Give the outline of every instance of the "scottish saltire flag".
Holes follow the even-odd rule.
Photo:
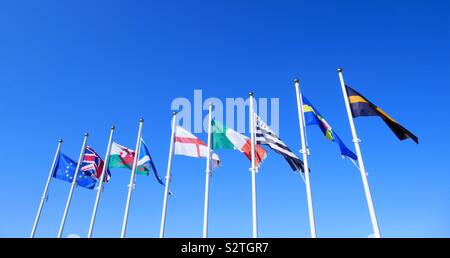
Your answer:
[[[304,172],[304,164],[287,146],[268,126],[259,116],[255,114],[256,119],[256,143],[269,146],[273,150],[277,153],[283,156],[290,166],[294,171],[299,171]]]
[[[53,177],[72,183],[75,172],[77,166],[77,162],[76,162],[60,152],[58,156],[58,161],[57,159],[56,165],[52,173]],[[85,174],[80,168],[76,181],[78,185],[90,189],[94,189],[96,184],[97,180],[89,175]]]
[[[164,186],[165,185],[162,179],[159,175],[155,165],[147,147],[143,139],[141,139],[140,155],[139,156],[138,166],[137,171],[142,170],[141,172],[147,171],[148,175],[149,171],[153,171],[153,173],[156,179],[160,184]]]
[[[361,94],[352,88],[346,85],[346,89],[349,100],[353,118],[354,117],[365,116],[378,116],[383,119],[383,120],[397,137],[400,140],[411,139],[418,145],[418,137],[408,130],[401,125],[386,113],[380,108],[371,102],[367,99]]]
[[[98,154],[89,146],[86,146],[83,161],[80,170],[86,174],[94,178],[100,179],[102,171],[104,166],[104,162]],[[107,168],[106,174],[104,178],[104,182],[108,182],[110,179],[111,175],[108,169]]]
[[[340,149],[341,155],[345,156],[354,160],[357,160],[357,156],[349,149],[346,146],[332,128],[322,116],[314,107],[304,95],[302,96],[305,121],[305,125],[318,125],[321,130],[324,134],[326,138],[338,144]]]

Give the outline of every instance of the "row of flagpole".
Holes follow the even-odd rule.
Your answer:
[[[360,141],[357,135],[352,115],[349,101],[343,76],[343,70],[340,68],[337,70],[348,116],[349,122],[358,159],[358,163],[367,202],[373,230],[375,238],[380,238],[381,236],[376,215],[368,181],[366,172],[363,161],[361,150],[359,145]],[[310,181],[308,161],[309,150],[306,138],[305,122],[301,91],[298,78],[294,82],[296,91],[299,122],[302,149],[301,149],[305,170],[305,182],[306,186],[309,220],[311,237],[315,239],[316,235],[315,222]]]
[[[352,114],[343,76],[343,70],[340,68],[337,70],[348,116],[349,122],[358,159],[358,163],[367,202],[373,230],[375,238],[380,238],[381,236],[376,215],[365,168],[364,165],[361,150],[359,145],[360,141],[357,135]],[[311,187],[308,162],[309,150],[306,138],[304,107],[300,87],[299,80],[295,78],[294,83],[296,91],[298,113],[301,142],[301,151],[303,158],[308,211],[311,238],[316,238],[316,230]],[[256,197],[256,172],[257,168],[255,166],[255,135],[253,99],[253,92],[250,93],[250,115],[251,153],[252,191],[252,215],[253,237],[258,238],[257,210]]]
[[[297,78],[294,83],[296,94],[299,124],[300,131],[301,151],[303,157],[304,167],[304,176],[306,188],[307,202],[311,238],[316,238],[316,231],[308,161],[309,151],[305,127],[306,127],[303,103],[299,80]],[[358,161],[358,167],[360,171],[375,238],[381,237],[365,169],[359,143],[360,141],[357,135],[355,126],[343,76],[342,69],[337,69],[347,112]],[[256,153],[254,98],[253,93],[249,92],[250,108],[250,120],[251,165],[252,213],[252,234],[253,238],[258,238],[257,196],[256,189],[256,177],[258,169],[256,165]],[[203,228],[202,235],[205,239],[208,235],[209,194],[210,188],[212,144],[212,105],[210,102],[208,112],[208,131],[205,179],[204,207]],[[172,117],[171,126],[172,131],[171,135],[163,202],[159,237],[163,239],[165,232],[166,217],[171,176],[171,167],[174,150],[176,130],[176,112],[174,112]],[[142,129],[144,120],[141,118],[139,122],[139,127],[133,164],[131,172],[126,205],[123,220],[121,234],[122,239],[126,236],[128,217],[132,194],[135,187],[135,172],[138,164],[139,156],[142,140]],[[114,136],[115,126],[111,127],[105,158],[105,164],[102,169],[93,210],[91,218],[87,238],[92,237],[97,212],[101,194],[103,190],[103,183],[106,172]],[[85,133],[77,165],[59,229],[58,234],[58,239],[62,236],[74,189],[76,185],[77,178],[84,155],[89,134]],[[47,180],[30,236],[32,239],[35,235],[37,226],[38,225],[44,203],[47,199],[48,190],[52,175],[63,140],[59,140],[50,172]]]
[[[97,192],[87,238],[91,238],[93,231],[96,216],[101,193],[103,190],[103,183],[106,172],[112,145],[115,128],[113,125],[111,128],[105,159],[105,165],[103,166],[97,189]],[[57,237],[61,238],[64,231],[64,228],[71,202],[74,189],[77,184],[76,181],[84,155],[86,146],[87,146],[88,133],[85,133],[77,165],[66,204]],[[60,151],[63,140],[59,139],[57,148],[48,177],[40,203],[30,236],[32,239],[35,235],[42,211],[44,203],[47,199],[48,189],[56,163],[57,158]],[[130,181],[125,213],[122,226],[121,237],[125,237],[126,229],[127,225],[129,208],[131,200],[131,195],[134,188],[134,182],[136,166],[137,166],[137,157],[139,157],[139,150],[135,156]],[[143,120],[141,117],[139,127],[138,138],[136,148],[138,150],[140,149]]]

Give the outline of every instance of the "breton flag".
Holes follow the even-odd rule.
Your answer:
[[[212,149],[236,149],[243,153],[251,162],[251,140],[247,137],[225,126],[214,120],[212,120],[213,131],[212,134]],[[259,166],[262,161],[266,158],[267,154],[266,150],[259,145],[256,145],[255,148],[256,165]]]
[[[289,164],[294,171],[299,171],[304,172],[304,164],[284,143],[267,125],[257,114],[255,114],[256,120],[256,143],[259,144],[267,145],[278,154],[282,155]]]
[[[121,145],[115,142],[114,141],[111,148],[111,152],[109,160],[109,168],[127,168],[131,170],[133,165],[135,155],[135,151]],[[141,146],[139,158],[136,170],[136,173],[142,175],[149,175],[152,170],[157,182],[164,186],[164,183],[158,173],[145,143],[141,138]]]
[[[400,141],[409,138],[418,144],[418,137],[412,133],[402,126],[382,110],[359,93],[357,91],[346,85],[346,89],[349,100],[353,118],[354,117],[365,116],[380,116],[383,120],[394,133]]]
[[[90,146],[86,146],[82,164],[81,165],[80,171],[81,171],[87,175],[97,179],[100,179],[102,171],[104,166],[104,162],[101,158]],[[110,180],[111,176],[111,175],[108,169],[107,168],[106,174],[104,178],[104,182],[108,182]]]
[[[175,137],[174,142],[175,140],[175,149],[174,154],[179,155],[183,155],[191,157],[202,158],[207,158],[207,149],[208,149],[206,144],[191,133],[185,129],[179,126],[176,126]],[[219,156],[215,153],[212,153],[211,158],[213,168],[217,168],[219,166],[220,162]]]
[[[309,101],[304,95],[302,95],[303,107],[305,122],[306,125],[318,125],[321,130],[327,139],[337,143],[340,149],[341,155],[347,157],[356,161],[358,157],[348,148],[346,146],[342,141],[337,134],[328,123],[324,118],[318,111]]]

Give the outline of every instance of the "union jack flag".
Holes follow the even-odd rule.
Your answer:
[[[101,176],[102,171],[104,166],[104,162],[98,154],[89,146],[85,147],[85,152],[81,168],[81,171],[85,174],[95,179],[99,179]],[[104,182],[108,182],[111,176],[109,170],[107,169],[107,173],[104,178]]]

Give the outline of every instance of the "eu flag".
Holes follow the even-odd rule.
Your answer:
[[[75,172],[77,166],[77,162],[68,157],[64,154],[60,152],[58,158],[56,165],[52,173],[53,177],[72,183]],[[77,184],[83,187],[90,189],[94,189],[97,181],[96,179],[86,174],[80,170],[77,176]]]

